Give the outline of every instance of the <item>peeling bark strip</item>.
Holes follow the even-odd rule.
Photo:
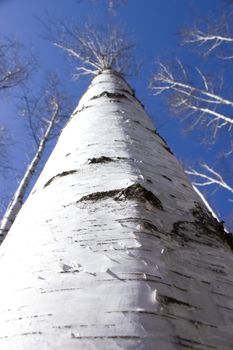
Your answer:
[[[45,183],[44,188],[51,184],[55,179],[69,175],[73,174],[77,172],[77,170],[70,170],[68,171],[63,171],[63,172],[58,174],[54,176]]]
[[[143,202],[147,201],[152,205],[161,210],[163,210],[163,207],[161,201],[150,191],[146,189],[140,184],[136,183],[136,184],[131,185],[128,187],[123,189],[119,189],[101,192],[96,192],[85,196],[80,199],[77,203],[79,202],[88,201],[95,201],[102,200],[108,198],[112,198],[117,201],[124,200],[124,199],[133,200],[138,200]]]

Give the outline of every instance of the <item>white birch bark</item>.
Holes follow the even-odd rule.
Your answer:
[[[193,189],[181,167],[165,143],[154,130],[151,122],[140,104],[133,95],[132,90],[120,76],[108,70],[96,77],[82,99],[60,137],[56,146],[39,179],[0,248],[0,348],[6,350],[91,350],[95,349],[116,350],[135,350],[212,349],[231,350],[233,342],[233,261],[231,240],[222,227],[209,213]]]

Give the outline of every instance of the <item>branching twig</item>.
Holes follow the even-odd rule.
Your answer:
[[[4,90],[12,88],[18,85],[26,79],[28,78],[34,64],[34,58],[27,58],[23,57],[20,53],[20,45],[16,42],[5,38],[5,39],[0,38],[0,90]]]
[[[157,72],[154,74],[151,86],[154,95],[159,95],[165,92],[171,92],[170,107],[177,112],[186,112],[186,117],[188,110],[194,119],[193,126],[201,126],[211,127],[214,132],[214,137],[216,137],[218,131],[224,127],[230,133],[233,125],[233,100],[228,99],[215,92],[213,85],[208,78],[199,68],[195,68],[197,75],[197,82],[195,83],[189,79],[189,75],[183,64],[178,59],[177,64],[178,70],[172,69],[166,64],[159,62]]]
[[[124,74],[129,68],[133,66],[133,62],[131,52],[134,46],[133,44],[126,39],[126,34],[121,30],[113,27],[107,28],[94,27],[87,25],[82,29],[76,26],[72,26],[62,25],[57,29],[57,33],[51,38],[53,45],[60,48],[68,54],[68,56],[76,61],[76,71],[73,76],[76,79],[83,75],[87,75],[89,74],[96,75],[106,69],[111,69]]]
[[[212,185],[216,185],[222,188],[223,188],[233,194],[233,186],[229,185],[224,179],[222,175],[217,171],[216,170],[205,163],[201,164],[202,171],[198,171],[194,169],[185,170],[187,174],[190,175],[195,179],[193,183],[195,186],[202,187],[210,186]]]
[[[203,53],[205,57],[211,54],[216,54],[219,58],[226,59],[233,59],[233,43],[232,20],[232,10],[228,13],[224,13],[221,17],[216,20],[211,21],[207,19],[199,22],[195,27],[190,29],[186,29],[181,32],[183,39],[184,44],[192,45],[197,46]]]

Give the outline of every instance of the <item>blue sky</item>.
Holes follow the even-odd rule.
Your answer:
[[[110,19],[115,22],[125,26],[137,44],[135,55],[136,61],[142,63],[142,68],[139,76],[128,78],[137,95],[144,105],[159,131],[167,141],[179,160],[186,164],[192,164],[199,159],[212,160],[218,149],[216,145],[214,152],[206,152],[206,147],[201,144],[202,135],[196,132],[185,136],[182,130],[183,126],[177,119],[173,118],[171,113],[166,107],[165,98],[154,98],[148,88],[149,79],[154,69],[155,60],[159,58],[166,60],[170,60],[177,56],[190,65],[207,65],[196,53],[181,45],[178,33],[181,28],[194,22],[196,18],[205,16],[218,17],[227,1],[221,0],[130,0],[118,7],[115,15],[110,16],[106,9],[106,1],[94,0],[0,0],[0,35],[18,39],[25,47],[25,52],[32,52],[37,56],[40,63],[40,72],[35,74],[32,86],[36,90],[42,78],[48,71],[53,70],[59,73],[66,89],[74,96],[74,107],[90,81],[89,78],[71,82],[71,68],[61,52],[42,37],[43,29],[39,20],[47,20],[48,16],[55,19],[60,19],[67,23],[74,22],[81,25],[88,18],[94,18],[95,22],[104,23]],[[2,198],[2,203],[0,208],[5,206],[11,194],[24,171],[28,161],[33,154],[33,148],[25,122],[19,117],[15,106],[16,100],[14,95],[7,96],[1,95],[0,106],[0,125],[5,125],[10,131],[13,138],[12,145],[8,151],[9,164],[12,168],[11,172],[1,178],[0,191]],[[218,210],[225,220],[232,212],[232,205],[228,202],[229,194],[219,191],[209,198],[214,208]],[[228,170],[233,159],[229,159],[222,165]],[[52,150],[50,145],[47,154]]]

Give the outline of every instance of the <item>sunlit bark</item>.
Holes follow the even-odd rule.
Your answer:
[[[232,311],[233,259],[231,238],[211,215],[192,187],[178,162],[167,145],[157,133],[139,101],[135,97],[133,91],[120,75],[110,70],[105,70],[94,79],[62,133],[55,148],[42,173],[0,249],[0,348],[5,350],[72,349],[88,350],[97,349],[117,350],[122,349],[160,350],[187,349],[232,349]]]

